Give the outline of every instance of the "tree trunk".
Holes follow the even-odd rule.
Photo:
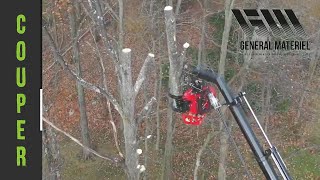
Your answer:
[[[129,180],[137,180],[139,176],[139,170],[136,168],[138,164],[138,154],[136,153],[137,145],[137,125],[128,119],[124,119],[123,122],[124,133],[125,145],[125,162],[127,169],[126,168],[128,177]]]
[[[206,62],[206,46],[205,42],[206,30],[206,10],[208,6],[208,1],[206,0],[204,0],[203,5],[201,5],[203,13],[202,21],[201,24],[202,24],[201,31],[200,41],[199,45],[198,58],[198,67],[202,62]]]
[[[119,25],[118,23],[119,29],[119,37],[118,41],[119,47],[118,47],[120,51],[123,47],[123,45],[124,41],[123,43],[124,31],[124,16],[123,12],[124,14],[123,9],[124,9],[123,0],[118,0],[119,4]]]
[[[266,101],[265,99],[266,104],[265,102],[266,113],[264,119],[265,117],[264,122],[264,130],[266,134],[268,131],[269,118],[270,114],[270,106],[271,102],[270,104],[271,98],[271,84],[270,80],[267,81],[266,94]]]
[[[78,28],[79,23],[78,19],[78,15],[75,10],[76,6],[78,6],[78,2],[74,0],[72,9],[70,13],[70,17],[71,35],[74,40],[72,44],[73,50],[73,61],[76,67],[76,75],[81,78],[82,78],[80,58],[79,45],[77,40],[75,39],[78,39]],[[88,124],[88,120],[86,112],[86,104],[83,86],[78,81],[76,82],[77,86],[78,102],[79,106],[80,116],[80,124],[82,140],[84,145],[91,148],[90,138]],[[88,159],[90,154],[90,152],[85,148],[83,148],[83,157],[84,159]]]
[[[306,84],[305,87],[306,88],[310,86],[313,79],[314,75],[317,65],[318,61],[319,61],[318,56],[319,58],[320,42],[320,35],[318,32],[318,35],[315,41],[315,50],[313,54],[312,55],[311,60],[309,64],[309,72],[308,70],[309,79],[308,79]],[[299,119],[301,115],[301,111],[305,97],[306,93],[306,91],[303,91],[300,97],[301,97],[299,101],[297,113],[297,115],[294,121],[294,124],[298,124],[299,123]]]
[[[151,62],[153,62],[154,54],[149,54],[142,67],[139,74],[134,86],[132,82],[131,65],[131,49],[125,48],[127,49],[123,49],[120,55],[120,67],[119,71],[120,75],[120,91],[122,107],[124,115],[122,120],[123,124],[123,130],[125,142],[125,158],[126,170],[128,177],[128,179],[133,180],[138,180],[140,171],[137,169],[138,161],[138,155],[136,151],[138,147],[137,137],[138,123],[134,117],[135,107],[134,108],[135,102],[135,98],[142,84],[146,77],[147,68]]]
[[[44,141],[43,139],[44,145],[44,149],[45,155],[47,158],[47,164],[49,172],[47,176],[44,178],[42,179],[49,180],[59,180],[61,179],[60,170],[60,156],[59,147],[57,143],[56,136],[56,135],[52,129],[51,127],[47,127],[45,126],[43,130],[43,135]],[[46,175],[44,174],[43,174],[44,176]]]
[[[229,38],[229,35],[231,27],[232,19],[232,15],[231,10],[233,6],[234,0],[226,0],[225,5],[225,21],[223,34],[221,48],[220,54],[219,69],[219,73],[221,76],[225,76],[224,75],[226,60],[227,50]]]
[[[229,33],[231,28],[232,16],[231,10],[233,6],[234,0],[226,0],[225,5],[225,22],[222,40],[220,58],[219,67],[218,71],[221,76],[224,77],[225,67],[226,61],[227,49],[229,37]],[[228,141],[227,143],[228,136],[225,128],[224,127],[223,122],[220,122],[220,133],[221,131],[220,140],[220,156],[219,160],[218,179],[221,180],[225,180],[226,178],[226,169],[225,171],[226,163],[226,159],[228,151]],[[220,93],[219,98],[219,99],[223,99],[222,95]],[[226,116],[226,120],[230,119],[228,118],[230,117]]]
[[[148,137],[150,134],[150,117],[145,117],[145,125],[144,142],[144,146],[145,144],[144,151],[144,166],[147,167],[148,167],[149,163],[148,158],[149,158],[148,153],[148,148],[149,150],[148,143]],[[143,88],[144,94],[143,92],[144,100],[144,104],[148,104],[149,98],[150,100],[150,94],[149,96],[148,90],[146,86],[147,82],[145,82],[143,86]],[[148,179],[148,172],[147,170],[144,174],[143,179],[146,180]],[[155,97],[157,97],[156,95]]]
[[[178,16],[180,9],[182,0],[177,0],[176,11],[175,10],[175,15]]]
[[[138,179],[138,172],[137,168],[138,162],[138,157],[136,152],[137,146],[137,127],[134,121],[134,109],[135,111],[134,105],[133,88],[132,84],[131,65],[131,49],[123,49],[120,58],[120,70],[119,68],[121,82],[120,87],[120,91],[122,107],[124,113],[125,119],[122,120],[123,124],[123,130],[125,142],[125,162],[127,169],[128,178],[133,180]]]
[[[171,179],[172,163],[172,158],[173,144],[172,144],[174,129],[175,121],[173,118],[173,112],[171,108],[168,108],[167,115],[168,120],[167,123],[167,133],[165,147],[164,157],[164,161],[162,169],[162,179]],[[173,100],[169,100],[169,104],[171,104]]]
[[[201,157],[201,156],[203,152],[207,147],[210,141],[214,136],[216,133],[213,128],[212,128],[211,132],[208,134],[203,145],[202,146],[199,150],[196,156],[196,164],[194,170],[194,180],[197,180],[198,178],[198,172],[200,167]]]
[[[180,79],[182,71],[184,59],[185,59],[185,49],[189,47],[184,45],[184,50],[179,56],[177,51],[176,38],[176,29],[175,18],[172,6],[166,6],[164,10],[165,16],[165,20],[167,39],[168,53],[170,66],[169,71],[169,83],[170,93],[174,95],[180,95]],[[164,159],[162,167],[162,179],[171,179],[172,163],[172,155],[173,147],[172,143],[174,131],[175,123],[175,119],[173,116],[173,111],[170,106],[175,102],[170,98],[168,102],[169,102],[167,114],[168,121],[167,122],[167,133],[165,146]]]
[[[158,100],[156,110],[156,121],[157,135],[155,149],[158,150],[159,150],[160,138],[160,104],[161,94],[162,82],[162,78],[161,74],[162,70],[161,65],[161,61],[160,63],[159,74],[159,78],[158,82],[156,79],[157,83],[157,89],[156,96]]]
[[[175,94],[177,95],[178,93],[177,81],[178,79],[174,72],[177,72],[175,68],[177,65],[177,49],[175,39],[176,35],[175,28],[175,19],[172,10],[171,6],[167,6],[166,8],[169,10],[165,10],[165,17],[167,37],[168,49],[170,66],[169,71],[169,83],[170,93]],[[174,130],[175,122],[173,117],[173,113],[172,109],[168,108],[167,115],[168,120],[167,123],[167,133],[165,146],[164,159],[162,170],[162,179],[172,179],[170,178],[172,167],[172,155],[173,147],[172,142]],[[172,99],[169,99],[169,103],[169,108],[172,103]],[[171,8],[167,8],[168,7],[171,7]]]

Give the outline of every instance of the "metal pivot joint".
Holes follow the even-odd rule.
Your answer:
[[[228,106],[233,105],[231,106],[237,105],[241,103],[242,103],[242,97],[247,93],[243,92],[240,92],[237,97],[235,97],[231,103],[227,104]]]

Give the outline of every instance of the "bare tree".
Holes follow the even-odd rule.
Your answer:
[[[149,54],[141,70],[136,82],[133,87],[132,81],[131,68],[131,49],[125,48],[127,49],[123,49],[120,55],[120,64],[121,62],[120,75],[121,82],[120,89],[121,101],[124,114],[123,122],[124,130],[125,147],[126,165],[128,169],[129,179],[139,179],[139,172],[136,168],[138,164],[138,154],[135,152],[138,148],[137,134],[138,128],[138,123],[134,117],[135,108],[134,104],[136,96],[144,80],[145,80],[147,64],[153,61],[154,56],[153,54]]]
[[[103,86],[106,91],[108,91],[107,75],[106,68],[103,61],[103,57],[102,57],[98,44],[97,40],[98,41],[96,37],[92,31],[90,31],[94,42],[95,43],[95,47],[92,46],[93,50],[97,52],[97,57],[99,60],[99,64],[101,69],[102,83]],[[107,109],[109,117],[109,121],[112,127],[115,145],[118,151],[118,153],[122,158],[124,157],[119,145],[119,140],[117,130],[112,113],[112,109],[111,104],[109,99],[106,99],[107,105]],[[91,45],[90,43],[87,44]]]
[[[226,0],[225,3],[225,22],[223,34],[220,54],[220,58],[218,72],[224,78],[226,60],[227,50],[229,38],[229,33],[231,28],[232,16],[231,10],[233,6],[234,0]],[[219,162],[218,179],[222,180],[226,179],[226,169],[225,171],[227,151],[228,145],[227,140],[228,138],[226,130],[224,129],[223,122],[220,122],[220,133],[221,131],[220,140],[220,158]],[[220,93],[219,98],[220,99],[224,98],[223,97]],[[228,116],[227,119],[229,119]]]
[[[81,68],[80,55],[79,44],[77,40],[78,39],[80,19],[79,17],[80,15],[80,7],[78,1],[73,0],[72,3],[72,7],[69,14],[71,36],[73,40],[72,43],[73,54],[72,58],[76,68],[76,75],[81,78],[82,78],[82,72]],[[80,114],[80,124],[82,140],[84,145],[88,147],[91,147],[89,130],[88,125],[88,121],[85,98],[84,89],[80,82],[76,82],[77,86],[78,101]],[[91,153],[84,148],[83,151],[83,155],[84,159],[88,159],[90,154]]]
[[[198,1],[201,7],[203,14],[201,21],[201,30],[200,41],[198,47],[199,45],[198,58],[198,65],[199,65],[203,62],[205,62],[206,58],[206,52],[205,50],[206,46],[205,42],[206,30],[206,25],[207,21],[206,16],[207,18],[206,14],[208,3],[208,1],[206,0],[204,0],[203,4],[199,1]]]
[[[176,29],[175,18],[172,6],[167,6],[164,8],[167,39],[168,53],[170,66],[169,71],[169,83],[170,93],[174,95],[179,95],[181,91],[180,88],[180,79],[183,68],[183,64],[185,60],[185,51],[189,46],[189,44],[185,42],[183,51],[179,55],[178,52],[176,42]],[[165,147],[164,157],[164,161],[162,167],[162,179],[170,179],[170,176],[172,168],[172,162],[171,164],[172,159],[173,147],[172,142],[174,131],[175,124],[175,120],[173,110],[169,107],[167,116],[168,120],[167,125],[167,133]],[[175,106],[175,101],[169,98],[169,106]]]
[[[162,70],[161,65],[161,60],[159,63],[158,77],[156,81],[155,92],[155,98],[156,96],[158,100],[156,108],[156,129],[157,135],[155,147],[156,150],[159,150],[160,138],[160,100],[162,83],[162,78],[161,74]]]

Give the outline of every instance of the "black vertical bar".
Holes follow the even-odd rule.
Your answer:
[[[1,22],[0,34],[1,38],[1,60],[0,73],[1,91],[0,95],[2,111],[1,112],[2,120],[0,134],[2,146],[0,149],[1,153],[1,176],[5,179],[42,179],[41,152],[42,141],[39,123],[39,99],[41,47],[40,14],[41,4],[41,0],[25,1],[12,0],[7,2],[1,6],[0,14]],[[26,85],[23,87],[18,87],[16,83],[16,70],[19,66],[21,68],[25,67],[26,73]],[[22,61],[17,60],[16,53],[16,46],[19,41],[24,41],[26,46],[26,58]],[[17,146],[23,146],[26,150],[26,166],[18,166],[17,161]],[[27,28],[23,34],[17,33],[17,16],[21,14],[25,16],[27,22],[21,23]],[[26,103],[21,109],[21,113],[17,113],[17,94],[25,93]],[[17,139],[17,124],[18,120],[25,120],[25,124],[20,125],[24,130],[21,134],[26,139]]]

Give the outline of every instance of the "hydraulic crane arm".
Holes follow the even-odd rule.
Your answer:
[[[292,180],[285,165],[281,157],[276,148],[270,142],[268,138],[262,128],[245,96],[245,93],[240,93],[239,96],[234,96],[226,82],[225,82],[223,77],[220,76],[211,70],[207,69],[195,68],[192,73],[200,78],[213,83],[217,85],[225,100],[232,114],[240,128],[252,151],[261,169],[265,176],[269,180],[278,180],[279,177],[271,163],[267,159],[271,156],[276,166],[278,171],[285,180]],[[263,149],[249,124],[248,119],[245,115],[241,104],[243,98],[257,122],[261,131],[269,144],[270,148],[266,150]]]

